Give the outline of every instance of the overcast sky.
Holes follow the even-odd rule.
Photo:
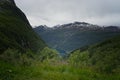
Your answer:
[[[77,21],[82,22],[88,22],[93,24],[104,25],[120,25],[120,0],[15,0],[15,1],[17,5],[26,15],[30,22],[32,26],[44,25],[51,26],[59,24],[63,24]]]

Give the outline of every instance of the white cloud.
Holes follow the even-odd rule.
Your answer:
[[[33,26],[37,25],[41,25],[45,24],[46,25],[51,26],[59,24],[69,23],[75,21],[83,21],[92,23],[100,25],[120,25],[119,20],[120,22],[120,15],[119,17],[120,11],[120,0],[15,0],[18,6],[19,7],[24,11],[28,18],[30,22]]]

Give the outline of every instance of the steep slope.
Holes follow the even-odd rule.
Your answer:
[[[80,49],[76,50],[71,53],[69,59],[70,57],[71,62],[72,60],[74,64],[77,63],[78,65],[87,66],[85,65],[90,66],[92,66],[99,71],[110,73],[112,72],[116,72],[120,73],[120,61],[119,63],[120,59],[120,36],[117,36],[117,37],[107,40],[98,44],[93,45],[88,47],[89,48]]]
[[[120,29],[118,27],[114,26],[103,27],[87,23],[83,22],[73,22],[75,23],[71,23],[62,25],[55,26],[52,28],[50,28],[46,26],[39,26],[33,29],[43,38],[43,39],[49,46],[53,48],[58,50],[58,51],[62,53],[69,52],[70,52],[78,48],[90,45],[104,40],[112,37],[116,35],[120,34]]]
[[[2,52],[9,48],[11,48],[18,49],[22,51],[26,51],[28,49],[32,49],[30,50],[36,51],[36,50],[44,48],[46,46],[44,42],[42,42],[44,41],[39,38],[41,37],[37,37],[39,36],[34,32],[27,19],[23,12],[16,6],[14,0],[0,0],[0,52]]]

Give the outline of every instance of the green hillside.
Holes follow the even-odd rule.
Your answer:
[[[112,72],[120,72],[120,61],[119,63],[120,59],[120,36],[113,38],[100,43],[92,46],[90,46],[86,48],[76,50],[71,53],[70,56],[69,60],[74,62],[71,63],[76,64],[80,66],[91,66],[98,71],[103,72],[111,73]]]
[[[45,47],[45,43],[40,39],[32,29],[26,17],[22,11],[14,4],[14,0],[0,0],[0,52],[2,52],[9,48],[13,48],[18,49],[22,51],[24,51],[28,49],[30,49],[34,51],[39,50],[37,49],[41,49]]]

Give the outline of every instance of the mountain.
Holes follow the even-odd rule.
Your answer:
[[[28,21],[25,15],[16,5],[14,1],[15,0],[0,0],[0,52],[4,52],[5,50],[9,48],[21,50],[19,51],[25,51],[29,49],[33,51],[37,51],[39,49],[43,49],[46,45],[42,39],[35,33]]]
[[[91,24],[84,22],[76,22],[72,23],[60,25],[55,26],[51,28],[46,26],[47,25],[42,25],[34,28],[34,29],[42,38],[49,46],[53,48],[58,50],[61,53],[68,53],[78,48],[88,46],[92,44],[94,44],[102,41],[117,35],[120,34],[120,28],[116,26],[107,26],[103,27],[96,25]]]

